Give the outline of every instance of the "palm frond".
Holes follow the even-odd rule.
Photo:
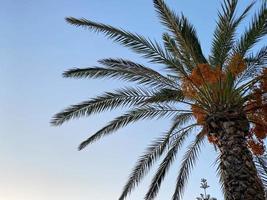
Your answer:
[[[255,77],[255,75],[259,74],[262,69],[267,65],[267,46],[263,46],[256,55],[251,55],[249,56],[245,59],[247,63],[247,67],[243,73],[238,77],[237,82],[239,83],[245,80],[250,79]]]
[[[145,90],[140,88],[123,88],[125,89],[120,89],[114,92],[107,92],[102,95],[99,96],[94,98],[69,107],[60,112],[55,115],[54,116],[51,122],[52,125],[54,125],[58,126],[72,119],[79,118],[87,116],[109,110],[112,110],[120,106],[124,107],[127,106],[131,106],[136,105],[142,102],[147,98],[151,96],[148,91]]]
[[[149,103],[161,103],[166,102],[164,103],[173,102],[181,102],[184,98],[184,96],[182,90],[175,89],[175,90],[164,88],[155,92],[148,98],[143,101],[144,104]]]
[[[131,174],[130,175],[128,180],[126,184],[123,189],[123,191],[120,197],[119,196],[119,200],[124,200],[139,183],[149,170],[151,167],[155,162],[162,154],[166,148],[168,143],[170,134],[169,133],[165,133],[162,137],[156,140],[149,146],[144,154],[140,157],[135,166]]]
[[[180,112],[189,112],[191,111],[183,110],[178,110],[174,107],[158,105],[154,105],[152,106],[145,106],[134,109],[128,112],[127,113],[116,118],[112,121],[109,124],[98,131],[90,137],[80,144],[79,149],[80,150],[84,148],[88,145],[105,136],[129,124],[140,120],[156,118],[169,117]]]
[[[191,58],[195,62],[190,65],[194,65],[198,63],[203,63],[207,62],[202,52],[200,43],[196,34],[195,28],[191,25],[187,19],[187,18],[182,15],[182,17],[177,16],[172,10],[170,10],[163,0],[154,0],[154,5],[163,25],[165,25],[167,28],[173,35],[179,46],[179,49],[183,58],[183,59],[187,59],[189,64]]]
[[[260,10],[254,17],[251,22],[249,27],[242,35],[240,40],[235,48],[235,52],[238,53],[243,56],[254,46],[257,42],[267,34],[267,12],[266,1],[264,0]]]
[[[177,83],[173,81],[167,77],[152,69],[148,67],[146,67],[142,65],[128,60],[122,59],[103,59],[98,62],[100,63],[107,67],[114,69],[119,69],[124,70],[126,69],[134,74],[140,79],[140,83],[144,84],[148,84],[153,86],[164,87],[172,88],[176,88],[178,87]]]
[[[183,57],[179,49],[179,48],[176,43],[175,39],[171,37],[168,33],[164,32],[162,37],[164,44],[165,48],[173,55],[171,56],[177,57],[175,58],[180,59],[181,59],[182,61]]]
[[[180,127],[184,126],[188,121],[192,120],[193,116],[192,112],[187,112],[189,113],[184,112],[186,113],[181,113],[177,115],[173,118],[173,127],[175,127],[179,128],[173,135],[172,140],[170,142],[170,146],[174,145],[173,144],[173,140],[174,142],[176,141],[176,137],[177,133],[179,133],[184,130],[190,127],[187,126],[182,128]],[[192,127],[190,126],[194,126],[197,124],[191,124],[188,126]]]
[[[175,63],[172,62],[171,59],[170,55],[155,41],[153,42],[149,39],[147,39],[140,35],[132,33],[129,32],[121,29],[116,28],[112,26],[94,22],[83,18],[79,19],[71,17],[67,17],[66,21],[73,25],[85,27],[95,31],[96,32],[102,32],[108,37],[118,43],[131,49],[135,52],[139,54],[143,55],[143,57],[148,59],[152,62],[156,63],[165,64],[167,68],[171,70],[176,69]]]
[[[178,45],[176,43],[175,39],[171,37],[168,33],[164,33],[162,38],[163,38],[164,45],[168,52],[170,52],[173,57],[178,60],[180,61],[177,63],[177,67],[184,69],[186,69],[190,72],[192,71],[193,67],[190,65],[192,65],[191,61],[183,56],[179,49]],[[177,72],[179,75],[183,75],[184,74],[180,74],[180,70],[177,70]]]
[[[148,191],[145,197],[145,200],[153,200],[156,196],[160,188],[161,184],[164,179],[165,176],[171,165],[175,159],[176,155],[178,151],[181,147],[184,141],[189,134],[193,127],[191,125],[189,128],[183,131],[179,134],[175,140],[175,141],[168,152],[166,156],[160,165],[154,177],[153,178]]]
[[[169,80],[164,78],[159,80],[159,77],[154,74],[152,76],[152,73],[148,74],[145,73],[134,69],[121,68],[117,67],[117,68],[95,67],[92,67],[88,68],[76,68],[65,71],[63,75],[64,77],[73,78],[108,78],[113,79],[117,78],[119,80],[134,82],[141,84],[159,88],[165,87],[169,87],[174,88],[176,84],[173,82]]]
[[[202,49],[195,29],[192,24],[190,24],[189,20],[183,15],[182,15],[180,20],[182,25],[181,32],[182,35],[188,47],[190,54],[192,57],[195,63],[195,64],[202,63],[207,63],[207,61],[202,51]]]
[[[219,18],[216,29],[214,33],[214,39],[212,43],[212,48],[211,63],[215,66],[223,66],[226,60],[229,55],[230,50],[233,48],[235,32],[237,27],[240,23],[245,17],[249,11],[253,6],[255,2],[252,2],[243,12],[238,18],[235,18],[235,13],[238,2],[238,0],[224,0],[224,3],[223,3],[221,8],[221,12],[218,13]]]
[[[254,158],[256,167],[258,172],[258,174],[262,181],[265,188],[265,191],[267,191],[267,154],[266,154],[262,156],[257,156]]]
[[[176,183],[176,188],[174,194],[172,198],[174,200],[180,200],[182,196],[183,191],[188,180],[189,174],[195,163],[199,152],[203,143],[204,137],[204,133],[203,135],[201,131],[197,136],[194,142],[190,145],[183,158],[183,159],[179,172]]]
[[[131,192],[140,182],[155,162],[164,152],[170,142],[173,133],[176,128],[184,124],[192,115],[193,114],[187,113],[181,113],[174,119],[174,123],[168,132],[163,135],[163,137],[161,137],[153,142],[147,149],[145,153],[140,158],[136,164],[126,184],[123,189],[123,191],[119,199],[120,200],[124,200]]]

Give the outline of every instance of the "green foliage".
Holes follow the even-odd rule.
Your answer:
[[[112,110],[120,106],[131,106],[136,105],[142,102],[147,98],[150,97],[149,93],[146,91],[141,89],[135,88],[137,89],[131,88],[126,88],[124,89],[118,90],[114,92],[107,92],[102,95],[87,101],[82,102],[78,104],[70,106],[61,112],[55,115],[51,123],[54,125],[60,125],[69,120],[82,117],[91,115],[92,114],[98,113],[109,110]]]
[[[249,26],[239,39],[236,33],[239,24],[248,14],[255,2],[250,3],[238,17],[236,13],[238,0],[224,0],[219,13],[210,55],[208,61],[204,56],[195,28],[183,14],[178,15],[168,7],[163,0],[153,0],[155,9],[159,16],[161,22],[166,29],[161,42],[157,42],[134,33],[108,25],[91,21],[83,18],[79,19],[72,17],[66,18],[67,22],[73,25],[82,27],[98,33],[102,33],[110,39],[130,49],[144,57],[151,63],[164,65],[166,73],[129,60],[114,58],[103,59],[98,62],[100,66],[96,66],[84,68],[74,68],[64,72],[62,77],[71,78],[87,78],[91,79],[100,78],[104,79],[108,78],[121,80],[135,84],[135,87],[128,87],[105,93],[96,97],[71,106],[56,114],[51,121],[52,125],[58,126],[70,120],[120,108],[129,108],[127,112],[116,118],[81,143],[79,147],[80,150],[94,142],[130,124],[143,120],[171,117],[173,121],[170,130],[165,133],[151,144],[137,162],[123,190],[119,200],[124,200],[141,181],[154,164],[162,157],[164,157],[153,178],[145,198],[147,200],[154,200],[170,167],[183,144],[194,128],[202,128],[201,132],[196,136],[184,155],[177,177],[175,190],[172,199],[177,200],[181,199],[191,171],[195,164],[205,138],[205,128],[200,122],[193,122],[194,114],[190,108],[194,106],[207,114],[215,115],[216,111],[231,108],[242,110],[252,96],[251,89],[260,81],[254,77],[267,65],[267,46],[263,47],[256,55],[248,54],[249,50],[267,34],[267,17],[266,0],[262,5],[259,12],[255,14]],[[220,77],[215,83],[209,83],[204,73],[200,72],[204,85],[194,83],[191,75],[198,70],[200,64],[210,65],[215,69],[219,66],[224,77]],[[228,67],[235,55],[241,55],[247,66],[236,78]],[[266,182],[264,165],[261,158],[258,162],[259,173],[263,178],[264,184]],[[185,87],[190,87],[198,93],[193,98],[191,94],[185,96]],[[188,85],[183,84],[187,81]]]
[[[175,63],[171,58],[169,54],[156,42],[154,42],[149,39],[144,38],[144,37],[137,34],[131,33],[127,31],[113,27],[112,26],[94,22],[83,18],[82,19],[78,19],[71,17],[67,17],[66,21],[73,25],[85,27],[95,31],[96,32],[102,32],[108,37],[118,43],[131,49],[135,52],[139,54],[143,55],[143,57],[148,59],[151,62],[156,63],[165,64],[167,69],[174,70],[176,69]]]
[[[129,177],[129,179],[123,190],[123,192],[119,199],[120,200],[125,199],[128,194],[134,189],[143,178],[152,166],[152,165],[164,152],[172,142],[176,142],[176,139],[177,135],[180,136],[180,132],[184,131],[184,136],[187,130],[194,126],[195,125],[190,125],[190,127],[186,127],[177,131],[174,131],[180,126],[186,123],[192,116],[192,114],[188,113],[181,113],[175,117],[173,124],[170,130],[166,133],[160,138],[154,141],[147,149],[147,150],[144,155],[141,156]]]
[[[184,96],[182,90],[178,89],[174,90],[164,88],[166,89],[163,89],[159,90],[152,95],[148,98],[144,100],[144,104],[150,103],[171,102],[178,103],[176,102],[181,102],[184,98]]]
[[[177,108],[165,105],[157,105],[151,106],[153,105],[149,106],[144,106],[137,108],[134,109],[128,112],[127,113],[116,118],[110,122],[104,127],[98,131],[90,137],[84,141],[83,141],[79,147],[79,151],[80,150],[84,148],[88,145],[104,136],[105,136],[129,124],[140,120],[157,118],[158,119],[164,117],[168,117],[172,116],[181,112],[191,112],[187,110],[178,110]]]
[[[178,151],[181,147],[184,141],[192,129],[192,127],[190,127],[180,133],[179,135],[175,140],[169,149],[167,154],[160,165],[155,175],[152,180],[150,187],[147,193],[145,198],[146,200],[155,198],[158,192],[162,182],[163,181],[166,174],[170,167],[170,166],[173,162]]]
[[[126,198],[131,192],[139,183],[152,166],[158,158],[162,155],[166,148],[168,144],[170,137],[171,131],[170,131],[161,138],[158,139],[153,142],[147,149],[144,155],[141,156],[133,170],[133,171],[129,177],[128,181],[125,186],[124,185],[123,191],[119,199],[120,200],[122,200]]]
[[[159,15],[160,18],[163,25],[167,27],[167,28],[172,34],[176,41],[178,45],[181,57],[179,58],[182,60],[188,60],[185,62],[192,64],[202,63],[206,62],[206,60],[202,52],[200,44],[196,34],[195,28],[190,24],[186,17],[182,15],[181,18],[177,15],[171,10],[168,7],[164,2],[163,0],[154,0],[154,6]],[[193,61],[193,63],[191,63],[191,58]]]
[[[178,86],[177,84],[163,75],[150,68],[146,67],[142,65],[128,60],[120,59],[104,59],[99,61],[100,64],[104,65],[104,67],[100,67],[80,68],[71,69],[63,73],[63,77],[70,78],[108,78],[117,79],[130,82],[135,82],[144,85],[155,87],[161,87],[177,88]]]
[[[221,7],[222,7],[222,11],[218,13],[219,21],[217,22],[217,26],[215,31],[214,34],[214,39],[212,45],[211,65],[218,66],[222,67],[226,60],[229,55],[229,53],[232,49],[234,44],[234,40],[236,29],[237,27],[240,23],[245,17],[249,11],[253,6],[255,2],[252,2],[243,12],[238,18],[235,18],[235,14],[237,5],[238,4],[238,0],[224,0],[224,2]]]
[[[252,55],[247,56],[246,61],[247,59],[247,65],[248,65],[246,70],[239,76],[237,82],[239,83],[243,81],[251,78],[258,74],[263,68],[263,67],[267,65],[267,46],[263,46],[256,55],[250,54]]]
[[[237,44],[235,51],[239,53],[244,56],[247,52],[249,50],[258,42],[260,41],[260,39],[264,37],[267,33],[267,25],[266,20],[267,22],[267,17],[266,0],[264,0],[260,10],[258,13],[256,13],[250,24],[249,28],[244,32],[239,41]]]

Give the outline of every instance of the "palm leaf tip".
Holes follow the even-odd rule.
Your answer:
[[[82,69],[74,68],[72,69],[67,70],[62,73],[62,76],[65,78],[73,77],[73,74],[75,74]]]
[[[79,20],[79,19],[72,17],[66,17],[65,20],[70,24],[75,25],[79,25],[78,21],[79,23],[80,21],[80,20],[84,20],[85,19],[81,19]]]
[[[66,17],[65,20],[70,24],[76,26],[83,26],[89,28],[94,28],[92,27],[97,28],[105,27],[112,28],[110,27],[100,23],[94,22],[85,18],[78,18],[70,17]]]
[[[77,109],[77,105],[72,105],[74,106],[71,106],[62,111],[58,113],[53,116],[51,121],[50,122],[51,125],[55,126],[59,126],[66,122],[67,121],[68,121],[76,117],[78,117],[78,115],[73,115],[73,110]]]
[[[74,106],[70,106],[72,107],[67,108],[64,110],[58,113],[53,116],[51,121],[50,122],[51,125],[55,126],[59,126],[61,125],[67,121],[79,116],[75,115],[72,114],[74,109],[76,109],[76,107]]]
[[[103,94],[94,98],[81,102],[81,103],[70,106],[62,111],[56,114],[53,118],[51,122],[52,124],[56,125],[60,125],[70,120],[77,118],[90,116],[92,114],[100,113],[108,110],[112,110],[117,108],[121,106],[122,107],[131,107],[131,106],[139,104],[141,102],[143,102],[146,97],[147,93],[146,91],[140,88],[122,88],[124,89],[117,90],[114,92],[106,92]]]
[[[50,125],[54,126],[58,126],[55,119],[54,120],[54,116],[51,121],[50,119]]]
[[[103,137],[98,135],[100,134],[95,133],[97,134],[94,134],[87,139],[85,140],[78,146],[78,150],[80,151],[84,149],[84,148],[88,146],[97,140],[101,138],[99,137]]]
[[[63,121],[61,120],[62,118],[61,113],[58,113],[54,115],[51,120],[50,123],[52,126],[59,126],[63,124]]]
[[[87,145],[87,141],[82,142],[78,147],[79,152],[80,151],[84,149],[88,144]]]

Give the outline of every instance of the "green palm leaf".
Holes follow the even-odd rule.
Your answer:
[[[251,23],[250,24],[249,28],[245,31],[240,40],[235,48],[235,52],[239,53],[240,55],[244,56],[247,52],[249,50],[262,38],[267,35],[267,12],[266,1],[264,0],[260,10],[254,17]]]
[[[239,0],[224,0],[224,2],[221,7],[222,7],[222,14],[220,11],[218,14],[219,18],[216,29],[214,33],[214,39],[212,43],[212,51],[211,49],[212,54],[211,59],[211,63],[216,66],[217,65],[222,66],[225,61],[232,46],[233,42],[234,32],[236,27],[233,26],[233,20],[235,11],[238,1]]]
[[[160,17],[162,24],[166,26],[169,31],[173,34],[179,46],[179,49],[184,60],[187,59],[188,64],[189,63],[191,58],[195,62],[190,64],[193,65],[199,63],[203,63],[207,62],[202,52],[201,47],[194,28],[184,16],[181,17],[181,18],[177,16],[174,12],[170,10],[163,0],[154,0],[154,6]]]
[[[119,199],[120,200],[124,200],[139,183],[159,157],[163,154],[166,148],[172,140],[173,134],[177,134],[181,131],[182,131],[189,127],[186,127],[182,129],[181,129],[175,133],[174,132],[178,127],[183,125],[192,117],[192,113],[181,113],[175,117],[174,122],[170,130],[166,133],[160,138],[154,141],[147,149],[144,155],[141,156],[129,177],[128,181],[127,182]]]
[[[164,88],[155,92],[148,98],[143,101],[144,104],[151,103],[161,103],[166,102],[164,103],[173,102],[183,102],[181,101],[185,98],[184,97],[182,90],[177,89],[175,90]]]
[[[120,106],[131,106],[136,105],[142,102],[147,98],[151,96],[148,91],[145,90],[140,88],[123,88],[125,89],[121,89],[114,92],[107,92],[102,95],[87,101],[85,101],[75,105],[73,105],[65,109],[54,116],[51,122],[54,125],[59,126],[57,125],[62,125],[63,123],[75,118],[78,118],[105,111],[114,109]]]
[[[81,19],[77,19],[72,17],[68,17],[67,19],[66,17],[67,23],[68,22],[73,25],[80,26],[91,29],[97,32],[101,32],[103,33],[108,37],[112,39],[122,45],[125,46],[142,55],[146,58],[155,63],[165,64],[167,68],[171,70],[176,69],[175,62],[172,61],[169,54],[156,42],[152,42],[151,40],[147,39],[144,38],[144,37],[137,34],[130,33],[130,32],[113,27],[112,26],[94,22],[83,18]]]
[[[169,132],[164,134],[164,136],[156,140],[150,145],[149,146],[146,151],[145,154],[140,157],[133,170],[129,177],[129,178],[126,184],[123,189],[123,191],[120,197],[119,196],[119,200],[124,200],[139,183],[154,163],[162,154],[166,148],[169,140],[170,133]]]
[[[145,197],[145,200],[153,200],[156,196],[160,188],[162,181],[163,181],[166,174],[169,169],[170,166],[173,162],[179,149],[180,149],[184,141],[191,131],[193,127],[191,125],[189,128],[183,131],[176,137],[174,142],[173,143],[166,156],[160,165],[154,177],[147,193]]]
[[[267,46],[263,46],[256,55],[251,55],[246,58],[247,63],[247,67],[243,73],[239,76],[237,80],[238,82],[239,83],[248,79],[254,78],[267,64]]]
[[[203,143],[204,138],[204,134],[200,133],[201,134],[198,134],[195,140],[189,147],[184,156],[183,161],[180,168],[176,183],[176,188],[174,194],[172,198],[174,200],[180,200],[182,196],[182,193],[188,180],[189,174],[195,163],[199,152]]]
[[[177,83],[168,78],[156,71],[148,67],[146,67],[142,65],[128,60],[122,59],[102,59],[104,60],[100,60],[99,62],[107,67],[114,69],[126,69],[136,74],[134,75],[138,77],[139,80],[138,74],[140,76],[140,83],[150,83],[152,80],[155,86],[156,84],[162,87],[178,88],[176,87],[178,87]],[[143,77],[144,77],[144,81],[142,81],[142,78]]]
[[[179,68],[186,69],[189,71],[192,71],[193,67],[191,66],[192,64],[190,60],[190,59],[185,58],[180,51],[178,45],[176,43],[175,39],[171,37],[168,33],[164,33],[163,35],[163,39],[164,45],[168,52],[170,52],[172,56],[178,60],[180,60],[180,62],[177,62],[177,66],[178,64]],[[183,76],[183,73],[182,75],[178,69],[177,72],[177,73],[182,76]]]
[[[153,87],[161,87],[166,86],[166,82],[160,82],[156,79],[152,79],[155,77],[151,77],[151,78],[147,75],[142,73],[142,74],[138,73],[138,71],[130,69],[122,69],[98,67],[91,67],[89,68],[77,68],[71,69],[67,71],[64,73],[64,77],[81,78],[106,78],[115,79],[132,82],[135,82],[146,85],[149,85]]]
[[[131,123],[135,122],[139,120],[149,119],[156,118],[169,117],[180,112],[191,112],[187,110],[177,110],[175,107],[156,105],[153,106],[146,106],[140,107],[128,112],[127,113],[123,115],[118,117],[112,121],[106,126],[101,129],[93,135],[80,144],[79,150],[83,149],[84,148],[88,145],[97,140],[125,126]]]
[[[255,3],[256,2],[253,2],[247,6],[245,10],[243,12],[239,17],[235,19],[235,13],[238,2],[238,0],[224,0],[224,2],[222,5],[222,11],[218,13],[219,19],[214,35],[214,40],[213,40],[211,53],[212,53],[211,59],[211,63],[215,66],[219,65],[220,67],[224,64],[226,60],[229,55],[230,50],[233,48],[235,32],[237,27],[251,9]]]
[[[63,73],[63,76],[69,78],[112,78],[112,79],[116,78],[120,80],[128,81],[151,86],[156,87],[160,87],[160,88],[164,87],[177,88],[177,83],[171,80],[157,72],[151,69],[140,64],[135,63],[131,61],[120,59],[105,59],[98,61],[102,64],[106,66],[104,67],[77,68],[71,69]]]

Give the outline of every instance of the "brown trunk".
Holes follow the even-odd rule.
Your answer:
[[[257,174],[257,171],[253,159],[252,155],[247,146],[246,141],[246,135],[248,131],[248,121],[244,117],[242,118],[239,114],[239,118],[235,117],[230,119],[225,120],[225,116],[217,118],[218,119],[213,118],[209,120],[210,128],[210,133],[214,133],[218,139],[218,147],[220,151],[220,164],[221,180],[223,184],[225,195],[225,200],[266,200],[265,197],[263,185]]]

